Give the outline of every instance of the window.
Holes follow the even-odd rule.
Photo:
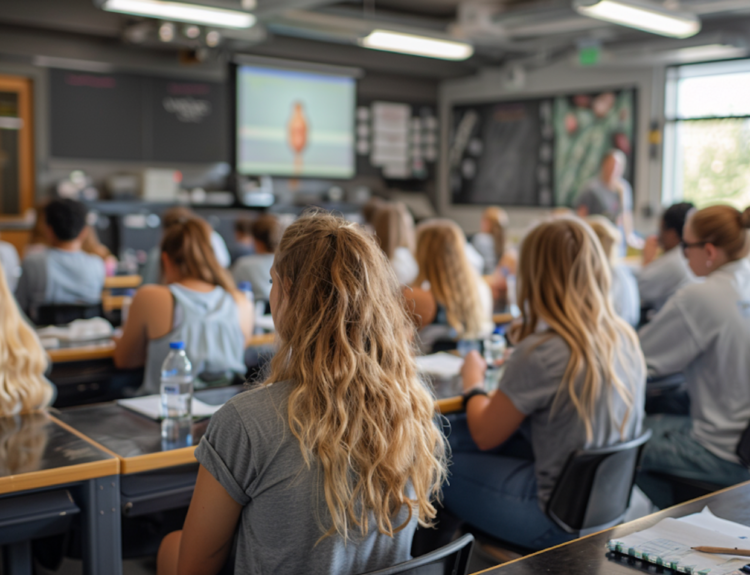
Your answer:
[[[750,204],[750,97],[750,60],[736,61],[675,67],[668,70],[666,92],[663,203],[668,204],[681,200],[690,201],[700,207],[719,202],[729,203],[742,210]]]

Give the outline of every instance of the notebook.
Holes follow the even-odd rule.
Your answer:
[[[118,400],[117,403],[126,408],[157,421],[161,419],[161,399],[160,395],[150,395],[138,397]],[[210,417],[224,405],[210,405],[194,397],[192,398],[192,414],[193,418],[197,418]]]
[[[750,563],[750,558],[698,552],[690,548],[697,546],[710,546],[731,548],[750,549],[750,527],[716,517],[706,506],[701,512],[678,519],[668,518],[661,521],[651,528],[619,538],[610,540],[607,545],[611,551],[624,554],[680,572],[699,575],[742,575],[741,568]]]

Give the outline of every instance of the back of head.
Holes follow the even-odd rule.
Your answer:
[[[25,412],[47,406],[52,398],[52,388],[44,377],[47,366],[46,356],[36,333],[23,319],[7,283],[2,266],[0,266],[0,416],[11,415],[20,411]]]
[[[177,206],[169,209],[164,212],[161,217],[162,227],[165,231],[173,225],[182,223],[188,220],[198,218],[197,214],[188,208],[181,206]]]
[[[281,238],[282,228],[280,221],[276,216],[269,214],[263,214],[256,219],[252,224],[251,229],[251,233],[255,241],[261,242],[265,247],[269,253],[275,253]]]
[[[486,219],[490,226],[490,233],[493,238],[496,259],[499,261],[504,254],[506,241],[506,230],[509,224],[509,219],[507,213],[501,208],[492,206],[485,209],[482,216]]]
[[[597,237],[609,262],[613,263],[617,256],[618,247],[622,241],[622,235],[613,223],[606,217],[599,215],[595,215],[586,217],[586,221],[592,229]]]
[[[45,219],[46,223],[58,241],[65,242],[75,240],[81,233],[86,225],[86,219],[88,212],[87,208],[83,203],[69,199],[52,199],[45,207]]]
[[[326,213],[310,211],[286,229],[276,254],[274,268],[278,277],[279,303],[276,308],[280,347],[272,361],[269,381],[293,380],[295,387],[288,402],[289,424],[309,465],[315,456],[324,470],[324,493],[333,526],[326,535],[337,533],[346,538],[353,528],[367,533],[374,517],[378,531],[391,535],[404,525],[393,525],[392,520],[404,504],[417,511],[423,524],[436,514],[431,500],[444,476],[444,443],[433,421],[434,409],[431,397],[418,378],[414,356],[414,329],[405,307],[398,280],[374,238],[356,225]],[[409,502],[407,486],[413,486],[417,500]]]
[[[663,228],[666,230],[672,230],[677,234],[678,238],[682,238],[684,225],[690,211],[694,209],[694,205],[690,202],[681,202],[672,205],[664,211],[662,216]]]
[[[177,223],[173,223],[165,229],[161,244],[161,252],[166,254],[183,278],[197,279],[222,288],[231,293],[236,292],[236,287],[230,273],[218,264],[210,239],[211,229],[208,223],[198,218],[193,218]]]
[[[437,302],[445,306],[448,323],[462,338],[471,338],[478,337],[489,318],[485,317],[485,310],[482,304],[479,284],[481,280],[467,259],[464,234],[454,222],[444,219],[434,219],[421,224],[417,227],[417,241],[416,258],[420,271],[415,284],[420,285],[425,281],[430,282],[430,289]]]
[[[724,251],[731,262],[745,256],[748,249],[748,228],[750,228],[750,207],[741,212],[730,205],[714,205],[702,209],[689,215],[688,217],[692,231],[696,234],[700,241],[710,243]]]
[[[245,217],[241,217],[236,220],[234,224],[234,230],[237,235],[245,237],[252,236],[252,230],[253,220]]]
[[[415,248],[415,235],[413,218],[404,204],[400,202],[383,204],[376,212],[372,220],[372,224],[377,240],[389,259],[392,259],[397,248],[406,248],[413,253]]]
[[[372,196],[362,208],[362,215],[365,223],[372,225],[375,214],[386,202],[377,196]]]
[[[519,341],[535,333],[540,321],[544,321],[554,333],[563,338],[572,352],[557,396],[568,394],[586,428],[587,437],[593,437],[593,421],[597,399],[612,385],[630,406],[634,397],[625,382],[621,381],[615,370],[615,357],[619,357],[624,366],[621,338],[626,338],[634,350],[639,349],[635,333],[615,312],[609,295],[611,276],[602,247],[590,227],[576,218],[560,218],[539,224],[531,230],[522,243],[519,261],[518,290],[518,306],[523,312],[523,322],[513,329],[513,337]],[[586,374],[581,388],[576,389],[576,383],[584,369]],[[621,433],[628,417],[622,422]]]

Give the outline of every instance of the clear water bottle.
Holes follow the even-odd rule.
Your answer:
[[[184,342],[170,342],[170,351],[162,365],[160,390],[161,394],[162,429],[162,442],[166,444],[168,448],[192,445],[191,429],[192,423],[192,408],[193,384],[192,365],[186,354]]]
[[[255,302],[254,295],[251,282],[247,281],[243,281],[238,283],[238,288],[250,303],[251,308],[255,309]]]
[[[129,313],[133,298],[134,298],[136,291],[135,289],[128,289],[122,301],[121,314],[121,326],[125,327]]]
[[[504,327],[498,325],[489,338],[484,341],[484,356],[489,369],[498,367],[502,362],[506,348],[505,331]]]

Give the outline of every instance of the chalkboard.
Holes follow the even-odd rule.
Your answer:
[[[101,74],[53,69],[50,76],[51,156],[57,158],[97,159],[199,163],[229,161],[226,95],[225,85],[220,83],[178,79],[172,80],[125,74]]]

